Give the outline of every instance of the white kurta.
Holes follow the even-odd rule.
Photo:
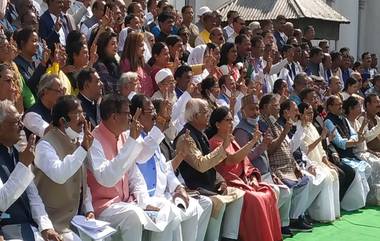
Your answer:
[[[364,129],[365,141],[358,145],[354,150],[355,155],[361,160],[365,161],[372,167],[370,177],[368,180],[370,191],[368,194],[367,201],[371,204],[380,204],[380,195],[379,198],[377,194],[380,190],[380,158],[376,155],[368,151],[366,142],[369,142],[376,138],[380,135],[380,117],[376,116],[376,119],[378,124],[369,131],[367,125]],[[350,122],[355,131],[359,131],[363,121],[363,117],[355,120],[355,122]]]
[[[34,164],[45,174],[53,181],[59,184],[63,184],[73,175],[77,172],[82,165],[84,165],[84,161],[87,155],[87,151],[85,151],[80,145],[71,155],[67,155],[62,161],[58,156],[53,146],[45,140],[41,140],[36,146],[35,157]],[[86,186],[87,190],[84,197],[83,204],[84,210],[82,210],[84,213],[93,212],[91,193],[88,186]],[[73,232],[70,232],[62,234],[65,241],[75,241],[81,239]]]
[[[327,158],[327,155],[324,150],[321,142],[312,150],[308,152],[308,146],[312,144],[316,140],[319,138],[319,134],[316,128],[310,123],[306,126],[300,127],[297,126],[297,128],[303,128],[304,134],[302,141],[301,148],[304,153],[308,153],[307,155],[310,160],[312,165],[316,167],[317,173],[322,173],[326,176],[325,180],[326,184],[325,188],[321,190],[320,194],[314,202],[311,208],[309,208],[309,213],[311,217],[315,220],[323,222],[327,222],[332,221],[339,217],[340,217],[339,183],[338,173],[333,169],[332,169],[322,162],[323,158]]]
[[[210,210],[205,212],[196,199],[190,198],[189,207],[184,210],[176,206],[172,201],[172,196],[176,188],[181,185],[174,172],[170,160],[168,163],[165,157],[158,148],[156,151],[157,158],[155,163],[156,171],[156,185],[154,193],[150,200],[153,203],[148,203],[154,206],[161,203],[170,203],[171,208],[181,223],[182,232],[174,231],[173,240],[195,241],[199,236],[204,238],[206,229],[203,229],[202,233],[198,233],[197,224],[200,223],[207,226],[209,219],[211,213],[211,206],[208,207]],[[183,237],[179,237],[180,234]]]
[[[143,178],[141,174],[137,169],[135,163],[137,159],[145,160],[152,155],[164,137],[163,133],[156,127],[153,128],[144,139],[134,140],[129,136],[116,157],[111,160],[106,159],[102,146],[96,138],[90,150],[91,158],[89,168],[94,175],[98,183],[107,187],[112,187],[122,178],[126,172],[128,173],[129,193],[135,197],[137,202],[121,202],[112,204],[99,215],[99,219],[110,222],[112,226],[121,231],[116,235],[115,240],[132,241],[142,241],[143,229],[154,232],[149,233],[153,241],[167,241],[168,233],[172,234],[172,231],[176,224],[172,222],[175,215],[169,205],[157,205],[160,209],[159,213],[143,211],[147,204],[151,203],[150,197],[147,194],[146,186]],[[122,134],[128,136],[128,132]]]
[[[30,167],[26,167],[25,165],[19,162],[15,165],[15,168],[12,173],[11,173],[7,182],[3,183],[0,178],[0,211],[4,213],[25,191],[28,197],[31,211],[32,217],[38,226],[38,230],[32,226],[33,233],[34,231],[34,236],[37,241],[43,240],[40,234],[41,231],[48,229],[54,229],[52,223],[49,218],[45,210],[45,207],[38,193],[38,191],[33,181],[34,175]]]

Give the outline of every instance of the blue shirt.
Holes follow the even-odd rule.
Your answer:
[[[159,161],[156,152],[155,152],[151,158],[146,162],[141,164],[142,163],[136,163],[139,169],[143,176],[148,190],[149,196],[153,196],[155,193],[156,188],[157,178],[156,161]],[[148,134],[145,133],[141,133],[141,136],[144,137]]]

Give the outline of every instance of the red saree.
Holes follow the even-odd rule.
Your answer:
[[[258,170],[250,162],[248,158],[246,158],[238,164],[228,165],[223,161],[215,168],[224,178],[229,186],[235,187],[245,191],[244,200],[240,221],[239,236],[242,241],[278,241],[282,240],[280,218],[275,194],[269,185],[260,182],[261,175]],[[209,140],[210,146],[212,150],[221,145],[223,141],[215,136]],[[234,140],[226,150],[226,151],[231,154],[236,152],[241,148]],[[249,180],[254,176],[258,180],[258,184],[252,183],[249,185]]]

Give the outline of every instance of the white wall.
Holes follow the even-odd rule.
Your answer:
[[[366,23],[360,26],[365,30],[361,32],[360,37],[361,41],[360,48],[360,54],[366,51],[373,53],[380,54],[380,46],[379,42],[380,38],[380,27],[379,23],[380,15],[380,0],[365,0],[363,13],[366,20]]]
[[[332,7],[344,16],[350,20],[350,24],[341,24],[340,27],[339,40],[336,42],[337,46],[337,51],[342,47],[346,47],[350,48],[352,55],[356,57],[358,54],[358,38],[359,10],[358,12],[359,6],[359,0],[335,0]]]

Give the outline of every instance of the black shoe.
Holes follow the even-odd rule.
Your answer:
[[[289,227],[291,231],[306,232],[312,232],[312,227],[306,224],[300,220],[292,220]]]
[[[313,226],[313,223],[311,218],[309,217],[311,216],[305,215],[307,216],[303,216],[303,219],[304,223],[305,223],[310,226]]]
[[[292,231],[290,230],[289,226],[285,226],[287,227],[282,227],[281,230],[282,236],[285,237],[293,237],[294,235]]]
[[[309,220],[304,216],[300,216],[298,220],[300,221],[298,222],[301,222],[307,226],[310,226],[308,227],[312,228],[312,224],[313,225],[311,221]]]

